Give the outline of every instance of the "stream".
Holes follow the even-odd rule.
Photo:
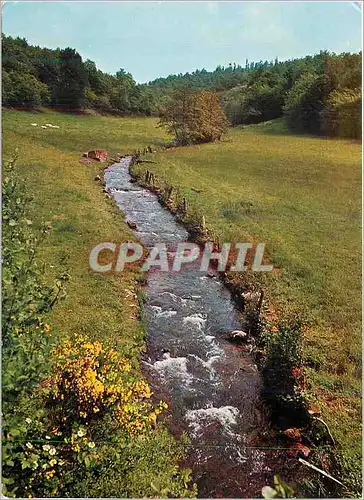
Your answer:
[[[191,442],[184,465],[192,468],[194,479],[197,483],[200,497],[261,497],[261,487],[271,483],[273,474],[276,470],[278,454],[272,447],[272,437],[267,417],[260,399],[262,380],[252,357],[227,340],[227,333],[241,328],[242,318],[233,303],[229,292],[212,272],[201,272],[198,264],[193,262],[183,266],[181,272],[164,272],[154,266],[148,273],[146,292],[146,302],[143,313],[147,331],[147,351],[144,361],[144,372],[155,394],[169,402],[171,414],[167,424],[175,435],[186,432]],[[132,182],[129,172],[131,157],[127,157],[105,169],[106,187],[127,219],[136,223],[135,235],[148,250],[156,243],[167,243],[168,258],[173,260],[177,243],[188,240],[187,230],[175,220],[173,215],[160,205],[156,195]]]

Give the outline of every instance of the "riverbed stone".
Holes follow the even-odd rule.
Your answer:
[[[242,330],[234,330],[228,334],[228,338],[230,341],[239,342],[246,342],[248,339],[248,333]]]
[[[104,150],[97,149],[88,152],[88,158],[91,158],[101,162],[103,162],[107,161],[108,157],[108,155],[106,151]]]

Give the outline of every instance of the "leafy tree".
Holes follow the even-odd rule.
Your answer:
[[[80,55],[74,49],[66,48],[60,52],[59,60],[60,74],[59,83],[57,91],[57,105],[65,108],[74,109],[79,109],[83,107],[85,103],[85,90],[87,83],[87,74]]]
[[[103,77],[103,73],[97,69],[96,64],[90,60],[86,60],[84,64],[85,69],[87,74],[87,78],[88,84],[90,89],[97,94],[102,94],[106,92],[106,86],[105,81]]]
[[[47,86],[39,81],[36,77],[28,73],[23,74],[13,71],[9,72],[3,71],[3,104],[9,106],[29,108],[35,108],[43,104],[49,103],[51,97],[50,92]]]
[[[109,99],[107,95],[98,95],[89,88],[87,88],[85,92],[86,98],[85,104],[86,108],[90,108],[106,112],[111,112],[112,111],[112,107]]]
[[[334,90],[330,95],[323,115],[325,127],[328,134],[342,137],[355,138],[357,139],[361,137],[361,128],[362,118],[361,114],[362,104],[362,93],[360,87],[353,90],[349,89],[339,90]]]
[[[324,77],[310,73],[304,73],[293,86],[287,97],[286,103],[284,107],[285,116],[288,124],[292,129],[300,132],[317,133],[321,132],[321,118],[324,107]]]
[[[168,105],[161,112],[160,125],[165,127],[176,136],[176,143],[180,145],[184,145],[193,143],[208,142],[221,138],[227,127],[228,123],[226,116],[221,106],[219,97],[215,92],[209,91],[195,92],[189,89],[181,89],[175,93]]]
[[[241,85],[223,93],[221,99],[223,108],[228,118],[231,125],[238,125],[244,123],[246,108],[246,86]]]

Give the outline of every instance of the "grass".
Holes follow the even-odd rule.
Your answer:
[[[322,407],[324,418],[349,456],[361,453],[361,267],[361,145],[355,142],[289,134],[279,120],[257,125],[232,129],[221,143],[170,149],[153,156],[156,163],[147,166],[156,176],[179,188],[187,200],[190,209],[204,215],[207,224],[223,241],[236,242],[253,241],[265,242],[267,255],[277,271],[263,277],[272,302],[290,308],[299,307],[311,324],[305,339],[305,359],[313,368],[307,368],[309,397]]]
[[[95,175],[99,173],[100,164],[85,165],[79,162],[83,152],[97,148],[106,149],[112,155],[118,152],[124,154],[157,141],[154,119],[139,118],[123,119],[112,117],[90,116],[77,116],[48,111],[34,113],[5,110],[3,114],[3,157],[8,158],[19,148],[18,169],[25,178],[30,193],[34,198],[32,217],[35,224],[45,221],[51,221],[53,229],[41,250],[41,258],[46,262],[45,277],[52,279],[60,266],[60,262],[66,260],[72,278],[67,287],[67,297],[53,311],[50,320],[65,337],[72,332],[82,332],[106,342],[132,354],[136,358],[144,342],[142,327],[137,319],[137,302],[134,296],[136,274],[131,271],[118,276],[96,274],[89,271],[88,256],[92,247],[103,241],[121,242],[134,237],[124,222],[119,211],[103,194],[99,183],[94,182]],[[39,126],[46,123],[58,125],[60,129],[43,129]],[[38,123],[38,127],[30,126],[33,122]]]

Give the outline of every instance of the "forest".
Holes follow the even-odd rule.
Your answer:
[[[23,38],[2,35],[3,75],[3,106],[34,109],[41,106],[48,106],[61,110],[77,110],[90,109],[100,113],[126,115],[160,115],[182,88],[195,92],[212,91],[217,93],[225,113],[231,125],[241,125],[261,122],[284,116],[288,127],[294,132],[354,138],[360,138],[361,131],[361,53],[350,53],[336,54],[323,51],[316,55],[285,61],[280,60],[251,62],[247,59],[244,66],[231,63],[227,67],[219,66],[213,71],[202,69],[189,73],[173,75],[142,84],[136,83],[132,75],[122,68],[113,75],[102,72],[92,60],[83,61],[81,56],[75,49],[69,48],[52,50],[31,45]]]

